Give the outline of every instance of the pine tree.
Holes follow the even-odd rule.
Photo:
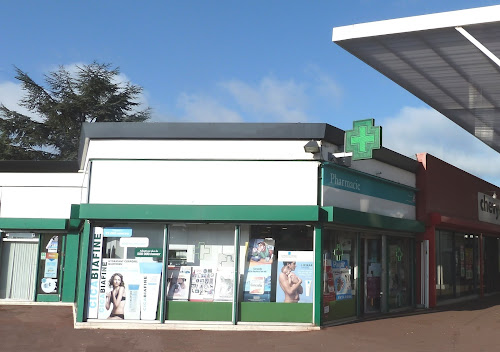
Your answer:
[[[16,74],[15,78],[20,81],[25,94],[19,103],[37,117],[30,117],[9,109],[0,102],[0,159],[7,160],[76,160],[78,152],[81,127],[83,122],[142,122],[149,119],[151,112],[150,107],[139,111],[140,103],[136,100],[142,91],[142,87],[126,82],[118,82],[119,68],[112,69],[110,64],[93,63],[88,65],[77,66],[76,72],[72,73],[63,66],[45,76],[45,87],[33,81],[28,74],[15,67]]]

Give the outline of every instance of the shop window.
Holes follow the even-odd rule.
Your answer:
[[[479,242],[478,237],[472,234],[458,233],[454,233],[443,231],[436,231],[436,287],[438,299],[445,299],[473,294],[479,286],[478,282],[480,273]]]
[[[356,233],[349,231],[331,230],[324,231],[322,247],[323,251],[323,305],[324,321],[330,321],[355,316],[356,314],[356,282],[354,273],[357,268]]]
[[[238,301],[240,305],[240,321],[283,321],[312,322],[312,304],[314,296],[314,282],[313,227],[305,225],[284,225],[249,225],[241,227],[240,242],[242,246],[239,265],[240,271]],[[264,303],[298,303],[298,305],[269,305]]]
[[[38,274],[37,294],[49,294],[56,295],[58,294],[61,280],[61,272],[60,270],[63,259],[61,253],[62,253],[61,249],[63,244],[63,236],[60,234],[42,234],[40,237],[40,252]]]
[[[168,300],[207,301],[233,301],[234,271],[234,245],[235,225],[228,225],[183,224],[181,225],[171,225],[169,229],[168,286]],[[216,288],[217,276],[225,281]],[[226,282],[230,279],[231,283]]]
[[[411,301],[410,254],[410,239],[406,238],[396,238],[392,237],[388,239],[388,251],[389,259],[388,266],[389,303],[389,308],[392,309],[410,306]]]
[[[453,234],[450,232],[437,230],[436,233],[436,250],[435,254],[436,266],[436,288],[438,299],[452,298],[454,295],[454,288],[455,262],[456,260],[453,248]]]
[[[124,320],[159,320],[159,315],[161,278],[163,265],[163,254],[164,224],[133,223],[115,224],[95,224],[92,231],[91,254],[91,261],[89,269],[90,285],[88,292],[88,304],[87,315],[88,319]]]

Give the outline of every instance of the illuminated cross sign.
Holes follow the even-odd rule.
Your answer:
[[[345,131],[345,152],[352,152],[352,160],[372,159],[372,151],[375,149],[380,149],[382,144],[382,128],[379,126],[374,126],[374,119],[366,119],[366,120],[353,121],[353,130]]]
[[[402,258],[403,254],[402,250],[398,247],[397,246],[396,252],[395,254],[398,262],[400,262]]]
[[[338,261],[342,260],[343,250],[341,248],[340,244],[337,244],[336,248],[333,251],[334,256],[335,256],[337,261]]]

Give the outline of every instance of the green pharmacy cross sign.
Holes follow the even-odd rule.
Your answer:
[[[336,248],[333,250],[333,254],[336,258],[337,261],[340,261],[342,257],[343,253],[343,251],[340,245],[341,244],[337,244]]]
[[[345,132],[345,152],[352,152],[352,160],[371,159],[373,150],[376,149],[380,149],[382,144],[382,127],[378,126],[374,126],[374,119],[366,119],[366,120],[353,121],[353,130],[349,130]]]
[[[400,262],[402,259],[403,253],[401,249],[402,248],[397,247],[396,252],[395,254],[398,262]]]

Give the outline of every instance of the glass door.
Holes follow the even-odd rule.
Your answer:
[[[382,274],[381,249],[381,239],[373,238],[363,238],[364,246],[364,313],[375,313],[380,312],[381,304],[381,278]]]

